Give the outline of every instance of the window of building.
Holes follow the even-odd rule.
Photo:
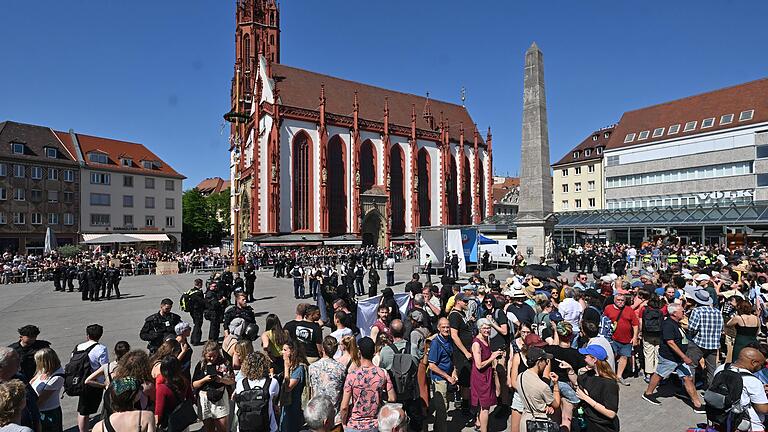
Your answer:
[[[172,198],[166,198],[165,203],[166,207],[164,208],[169,209],[174,209],[174,199]]]
[[[130,167],[134,164],[133,163],[132,159],[128,158],[121,158],[121,165],[126,167]]]
[[[636,133],[630,133],[628,134],[627,134],[624,140],[624,143],[628,143],[634,141],[636,135],[634,134]]]
[[[110,194],[100,193],[90,193],[90,204],[94,206],[111,206],[111,198]]]
[[[166,217],[166,227],[174,227],[174,218],[173,216],[170,216]]]
[[[757,186],[759,187],[763,187],[768,186],[768,174],[757,174]]]
[[[713,126],[715,121],[715,120],[714,116],[713,118],[707,118],[703,120],[702,121],[701,128],[708,128]]]
[[[59,192],[54,190],[50,190],[48,191],[47,192],[48,198],[48,202],[51,203],[57,203],[59,200]]]
[[[125,175],[123,177],[123,186],[126,187],[133,187],[133,176]]]
[[[43,195],[42,190],[36,189],[32,189],[31,191],[31,195],[30,200],[33,202],[38,203],[42,201],[43,199]]]
[[[106,173],[92,172],[91,175],[91,184],[98,184],[109,185],[111,182],[111,178],[110,174]]]
[[[59,221],[59,214],[57,213],[49,213],[48,216],[48,224],[54,225],[58,225]]]
[[[94,226],[109,226],[110,224],[110,215],[108,214],[91,214],[91,225]]]
[[[4,187],[0,187],[0,200],[7,200],[7,189]]]
[[[595,208],[596,206],[596,202],[595,198],[589,198],[588,200],[588,204],[589,208]]]
[[[145,177],[145,188],[148,189],[154,189],[155,187],[155,180],[156,179],[147,177],[146,179]]]
[[[4,225],[7,224],[6,214],[4,212],[0,212],[0,225]]]
[[[566,168],[567,169],[562,169],[561,172],[563,177],[567,177],[568,175],[568,169]]]
[[[758,145],[756,149],[756,157],[759,158],[768,158],[768,145]]]
[[[585,152],[585,156],[588,157],[591,155],[591,149],[586,149]]]
[[[579,151],[575,151],[574,153],[573,151],[573,158],[579,158],[580,154],[580,152]]]
[[[13,223],[17,225],[24,225],[26,222],[25,218],[26,214],[22,212],[14,212],[13,215]]]
[[[562,187],[563,193],[568,193],[568,184],[563,184]]]
[[[25,189],[21,188],[17,188],[15,189],[14,190],[14,200],[19,201],[25,201]]]
[[[48,179],[51,180],[58,180],[59,176],[59,172],[58,169],[53,168],[49,168],[48,171]]]
[[[567,200],[563,200],[562,203],[562,209],[564,210],[568,210],[569,208],[569,202]]]
[[[595,171],[595,166],[594,164],[590,164],[589,166],[588,164],[588,172],[590,173],[594,173]]]
[[[154,216],[149,215],[145,217],[145,226],[147,227],[151,227],[155,226],[155,221]]]
[[[575,192],[581,192],[581,182],[576,182],[575,185]]]
[[[175,184],[173,180],[165,180],[165,190],[168,191],[173,191],[175,188]]]
[[[108,157],[107,155],[102,153],[93,152],[88,154],[88,158],[90,162],[98,163],[103,164],[107,164],[108,162]]]
[[[25,169],[24,165],[14,165],[14,177],[20,178],[24,178],[25,176]]]
[[[683,129],[683,132],[686,132],[691,131],[695,129],[697,124],[697,121],[690,121],[686,123]]]
[[[123,226],[126,227],[133,227],[133,215],[124,215],[123,218]]]
[[[671,135],[676,134],[679,132],[680,128],[680,124],[676,124],[671,126],[670,126],[668,130],[668,135]]]
[[[644,140],[648,138],[650,133],[650,131],[642,131],[638,136],[638,140]]]
[[[734,114],[725,114],[727,115],[722,115],[720,119],[720,125],[723,125],[732,123],[734,118]]]
[[[604,147],[598,147],[596,148],[596,152],[598,155],[602,154],[603,148]]]
[[[12,149],[12,153],[17,154],[24,154],[25,145],[21,143],[11,143]]]
[[[595,189],[595,181],[588,181],[588,191],[594,191]]]
[[[66,182],[74,182],[74,171],[68,169],[63,171],[63,180]]]
[[[65,192],[67,191],[63,192],[63,202],[65,203],[69,203],[73,202],[73,196],[74,196],[73,192]]]
[[[58,156],[58,152],[56,148],[47,147],[45,148],[46,156],[49,158],[56,159]]]
[[[7,165],[4,163],[0,163],[0,176],[4,177],[7,176]]]
[[[154,197],[145,197],[145,208],[155,208],[155,201]]]
[[[42,175],[43,171],[42,167],[38,166],[32,166],[30,169],[30,177],[33,179],[37,180],[42,179]]]
[[[575,175],[580,175],[581,173],[582,168],[580,167],[575,167]]]
[[[582,203],[581,199],[576,199],[575,202],[575,208],[580,208],[582,207]]]
[[[593,135],[592,138],[593,141],[597,141],[599,136],[596,134],[597,135]]]
[[[74,225],[74,214],[70,213],[64,213],[63,216],[63,224],[66,225]]]
[[[613,166],[618,165],[620,164],[620,160],[618,155],[614,156],[608,156],[606,160],[606,166]]]
[[[662,128],[658,128],[654,129],[652,136],[654,138],[658,137],[663,136],[665,128],[661,127]]]
[[[129,207],[127,208],[133,207],[134,204],[133,197],[132,195],[124,195],[123,198],[123,207]]]
[[[151,161],[143,161],[142,166],[143,164],[143,168],[148,169],[154,169],[155,166],[153,162]]]
[[[754,114],[754,110],[747,110],[741,112],[739,117],[739,121],[745,121],[752,120]]]

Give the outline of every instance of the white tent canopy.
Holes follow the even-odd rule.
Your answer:
[[[83,234],[83,244],[99,244],[122,243],[156,242],[165,242],[170,240],[166,234],[131,234],[114,233],[110,234]]]

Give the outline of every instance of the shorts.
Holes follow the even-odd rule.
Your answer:
[[[573,388],[570,383],[566,383],[564,382],[558,381],[558,386],[560,390],[561,396],[562,397],[572,404],[577,404],[581,401]]]
[[[512,401],[511,406],[512,409],[517,412],[522,413],[524,409],[522,399],[519,392],[515,391]]]
[[[680,378],[691,377],[692,373],[690,367],[684,363],[678,363],[674,361],[666,359],[660,356],[658,359],[658,364],[656,370],[656,374],[664,378],[669,377],[673,372],[677,374]]]
[[[613,348],[616,358],[621,356],[626,357],[631,357],[632,355],[633,346],[630,342],[626,344],[612,340],[611,345]]]
[[[212,419],[217,419],[227,417],[229,414],[230,397],[227,390],[225,390],[224,394],[220,400],[216,402],[212,402],[208,400],[206,391],[199,391],[199,410],[198,415],[201,420]]]
[[[458,378],[457,384],[461,387],[469,387],[470,385],[471,366],[470,362],[459,349],[454,349],[453,359],[454,365]]]
[[[78,397],[78,404],[77,411],[79,415],[86,416],[96,414],[102,401],[103,393],[103,389],[89,386],[84,386],[82,394]]]

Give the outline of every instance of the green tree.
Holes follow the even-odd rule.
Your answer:
[[[182,246],[184,250],[205,246],[217,246],[221,244],[221,239],[226,236],[229,225],[229,218],[230,210],[228,189],[219,193],[203,196],[198,189],[191,189],[184,192],[182,200],[183,204],[183,242]]]

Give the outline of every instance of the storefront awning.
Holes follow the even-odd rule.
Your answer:
[[[113,233],[109,234],[82,234],[84,244],[99,244],[122,243],[156,242],[165,242],[170,240],[166,234],[130,234]]]
[[[129,234],[129,236],[135,238],[141,242],[163,242],[170,241],[169,237],[165,234]]]
[[[332,246],[358,246],[362,244],[362,240],[328,240],[323,242],[325,244],[323,245]]]

